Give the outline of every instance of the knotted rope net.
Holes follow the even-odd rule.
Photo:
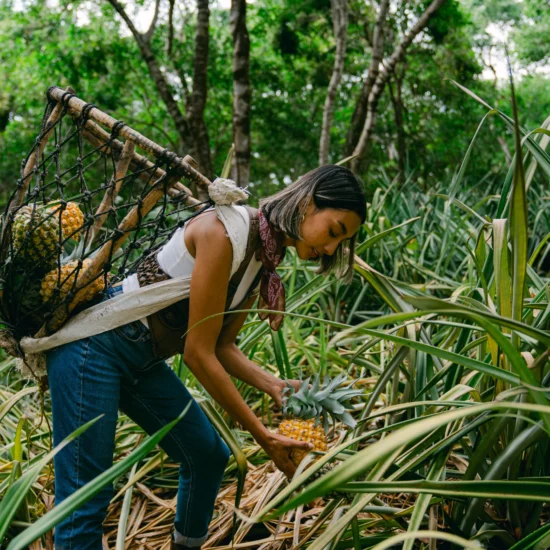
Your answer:
[[[48,90],[48,100],[39,134],[32,149],[22,165],[21,176],[9,201],[3,210],[0,246],[0,282],[1,286],[0,313],[0,344],[13,355],[20,355],[17,342],[24,336],[44,336],[56,331],[71,315],[97,301],[108,284],[115,284],[135,271],[141,261],[162,246],[185,221],[211,205],[210,201],[200,202],[180,180],[184,178],[205,189],[211,183],[197,171],[196,164],[191,157],[180,158],[100,110],[76,97],[72,90],[53,87]],[[135,152],[136,145],[144,151],[144,156]]]

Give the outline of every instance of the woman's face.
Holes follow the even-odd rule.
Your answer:
[[[358,230],[361,224],[360,216],[354,211],[328,208],[318,210],[311,200],[300,227],[301,239],[292,242],[300,259],[305,260],[318,258],[326,254],[333,255],[342,241],[351,238]]]

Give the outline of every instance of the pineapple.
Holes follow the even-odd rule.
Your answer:
[[[16,254],[20,254],[23,259],[38,263],[44,262],[48,265],[52,265],[56,260],[59,249],[59,219],[44,210],[30,206],[25,206],[20,208],[14,218],[12,231],[13,243]]]
[[[58,254],[61,249],[61,241],[71,237],[78,242],[79,236],[79,229],[83,226],[84,216],[78,205],[73,202],[68,202],[64,207],[57,205],[45,207],[37,205],[33,206],[28,205],[20,208],[14,218],[12,231],[14,248],[25,260],[39,263],[43,262],[48,267],[52,266],[57,260]],[[60,216],[58,215],[61,208],[64,208]],[[60,217],[61,219],[61,234],[60,231]]]
[[[331,379],[327,376],[321,385],[320,374],[315,378],[310,388],[309,379],[302,381],[298,392],[290,385],[283,390],[283,414],[286,418],[280,423],[279,430],[280,434],[290,438],[311,443],[316,451],[327,451],[327,435],[330,417],[334,424],[338,419],[351,428],[355,427],[356,423],[352,416],[345,409],[350,407],[348,402],[351,398],[363,394],[362,390],[351,389],[351,384],[341,389],[337,388],[347,378],[343,374]],[[299,449],[292,451],[291,458],[297,466],[309,451]],[[319,422],[322,415],[323,425]]]
[[[73,289],[77,275],[81,275],[91,264],[92,259],[85,259],[82,264],[82,268],[78,269],[79,260],[74,260],[70,261],[61,266],[60,270],[56,268],[47,273],[42,280],[40,292],[43,302],[47,302],[53,298],[60,301],[70,292],[78,289]],[[88,301],[95,297],[98,293],[103,291],[105,287],[105,282],[104,277],[98,277],[84,288],[86,288],[81,299],[82,303]],[[54,293],[56,289],[60,289],[58,293]]]
[[[61,207],[63,209],[61,215],[61,223],[63,235],[63,239],[72,238],[76,241],[78,241],[80,236],[80,230],[83,226],[84,222],[84,216],[78,204],[74,202],[67,202],[64,208],[61,206],[55,205],[50,207],[49,211],[53,213],[58,213]]]

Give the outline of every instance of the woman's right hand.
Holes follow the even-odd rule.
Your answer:
[[[306,442],[293,439],[270,431],[261,445],[274,462],[277,468],[283,472],[290,480],[296,471],[296,466],[290,457],[292,451],[299,449],[309,451],[313,449],[313,444]]]

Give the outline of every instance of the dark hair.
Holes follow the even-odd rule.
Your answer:
[[[260,201],[260,206],[269,221],[279,229],[294,239],[301,239],[300,228],[301,219],[312,200],[315,207],[320,210],[327,208],[352,211],[358,214],[362,225],[366,219],[366,200],[363,181],[349,169],[335,165],[324,165],[303,175],[296,181],[277,193]],[[332,256],[325,255],[320,258],[320,265],[319,273],[327,273],[335,270],[340,271],[347,280],[351,279],[354,260],[354,252],[356,240],[356,235],[343,241]]]

